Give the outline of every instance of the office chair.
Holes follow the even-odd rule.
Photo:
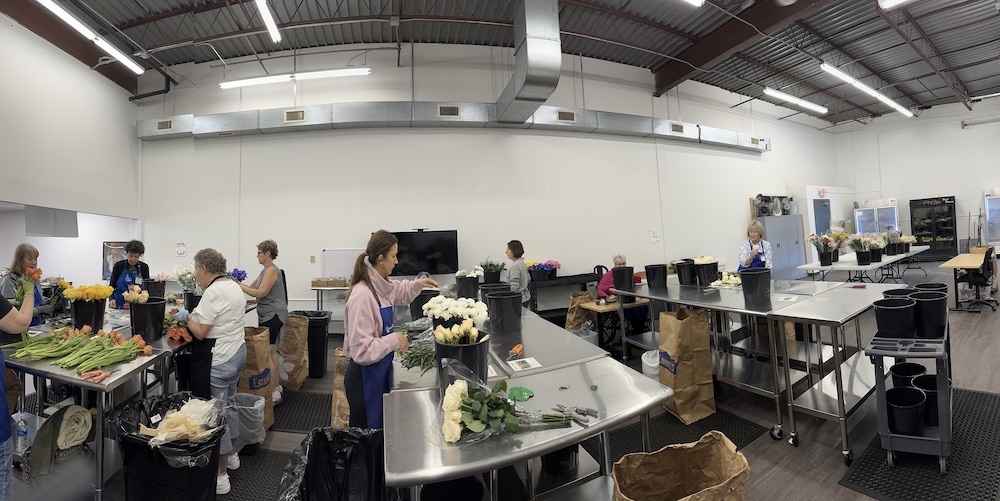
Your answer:
[[[974,305],[985,305],[990,307],[995,312],[1000,302],[991,297],[987,297],[983,298],[980,293],[980,288],[985,287],[991,287],[993,280],[995,271],[993,261],[994,248],[990,247],[986,253],[983,264],[978,270],[973,270],[958,278],[956,282],[965,282],[975,289],[975,299],[969,303],[970,307]]]

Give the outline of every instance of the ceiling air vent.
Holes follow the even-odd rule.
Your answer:
[[[567,122],[576,123],[576,113],[573,111],[559,110],[557,113],[557,121],[562,122]]]
[[[216,133],[217,137],[226,137],[235,136],[235,133],[233,132],[222,132],[220,133]]]
[[[671,123],[670,125],[670,129],[672,133],[684,134],[684,126],[683,124],[679,124]]]
[[[169,131],[173,129],[173,120],[169,119],[162,120],[156,121],[155,126],[155,130],[158,132],[164,132]]]
[[[456,118],[460,116],[459,106],[455,105],[438,105],[438,117],[454,117]]]
[[[301,122],[305,121],[305,109],[298,109],[296,110],[284,110],[284,124]]]
[[[752,145],[758,146],[760,142],[759,138],[751,137],[751,139],[750,141]]]

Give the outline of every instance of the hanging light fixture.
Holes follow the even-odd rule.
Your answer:
[[[286,82],[296,80],[307,80],[336,77],[353,76],[363,76],[371,74],[371,68],[367,67],[350,67],[337,69],[274,75],[224,82],[220,83],[220,88],[227,89],[250,86],[266,84]]]
[[[281,36],[273,16],[267,4],[266,0],[255,0],[256,5],[273,42],[278,44],[281,40]]]
[[[145,70],[144,68],[111,44],[101,37],[54,1],[52,0],[35,0],[40,4],[63,21],[88,40],[94,43],[111,57],[124,65],[137,75],[143,74]]]
[[[768,87],[764,87],[764,92],[766,95],[788,102],[792,103],[806,109],[814,111],[821,114],[826,114],[829,110],[825,107],[802,99]]]
[[[852,85],[863,92],[888,105],[905,116],[910,117],[915,116],[912,112],[895,101],[837,68],[829,64],[823,63],[821,69]]]

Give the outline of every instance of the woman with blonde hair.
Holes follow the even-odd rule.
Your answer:
[[[20,280],[26,273],[28,269],[37,268],[37,261],[40,253],[35,246],[27,243],[22,243],[17,246],[9,271],[0,283],[0,293],[10,301],[14,300],[15,294],[20,287]],[[41,314],[52,315],[54,305],[42,298],[40,285],[36,281],[33,295],[34,309],[32,315],[31,327],[41,324]]]
[[[743,241],[741,245],[738,262],[739,263],[738,270],[753,268],[772,268],[773,258],[771,244],[763,239],[764,235],[763,225],[758,221],[754,220],[749,225],[747,229],[748,240]]]

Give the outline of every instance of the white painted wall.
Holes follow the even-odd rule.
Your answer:
[[[78,238],[40,237],[25,237],[25,220],[23,210],[0,210],[0,266],[9,267],[16,248],[21,242],[33,244],[39,251],[38,265],[43,269],[43,277],[60,276],[76,284],[88,284],[107,283],[102,278],[103,241],[126,241],[138,237],[138,222],[133,219],[78,213]]]
[[[0,13],[0,60],[4,69],[0,75],[0,199],[13,202],[133,218],[138,216],[137,188],[138,184],[139,146],[135,130],[138,109],[127,100],[128,93],[88,67],[4,16]]]
[[[926,111],[918,118],[886,117],[866,126],[858,124],[838,127],[835,138],[837,155],[838,183],[856,186],[856,200],[896,197],[899,203],[899,222],[905,233],[911,232],[909,200],[939,196],[956,196],[959,240],[968,238],[970,213],[974,224],[984,201],[984,190],[1000,186],[1000,171],[996,160],[1000,155],[1000,144],[995,140],[1000,128],[1000,122],[961,128],[961,120],[975,120],[1000,116],[1000,99],[989,99],[976,104],[971,112],[959,104],[936,107]]]
[[[611,63],[566,56],[559,86],[547,104],[671,118],[737,130],[772,138],[773,152],[757,154],[647,139],[502,129],[389,129],[326,131],[204,140],[174,140],[145,143],[142,152],[143,231],[150,265],[157,268],[189,263],[192,252],[209,245],[220,249],[233,265],[256,272],[255,243],[269,237],[279,242],[279,265],[287,270],[292,308],[315,307],[308,279],[322,274],[321,249],[363,246],[373,229],[406,230],[418,227],[459,230],[460,267],[470,267],[487,257],[500,258],[509,239],[523,240],[529,260],[557,259],[563,264],[562,275],[589,272],[595,264],[609,265],[612,254],[625,251],[634,267],[692,255],[714,255],[733,262],[750,217],[746,200],[760,192],[784,194],[789,186],[834,183],[836,176],[833,136],[792,119],[776,121],[792,112],[762,103],[737,105],[746,98],[690,81],[662,99],[653,99],[650,72]],[[413,70],[409,49],[403,50],[403,67],[396,67],[395,51],[378,51],[367,54],[371,77],[349,78],[223,91],[216,86],[226,71],[219,64],[179,65],[182,85],[168,95],[145,100],[140,107],[142,119],[188,113],[203,114],[335,102],[417,99],[492,102],[509,79],[510,50],[479,47],[418,45],[413,48]],[[355,53],[299,57],[299,70],[343,66]],[[231,64],[226,79],[261,75],[260,64]],[[292,70],[290,58],[263,63],[272,73]],[[562,291],[554,298],[543,297],[543,307],[566,305]],[[186,242],[189,257],[173,257],[176,242]],[[157,79],[144,77],[142,92],[162,85]],[[650,243],[649,229],[660,234],[660,243]]]

